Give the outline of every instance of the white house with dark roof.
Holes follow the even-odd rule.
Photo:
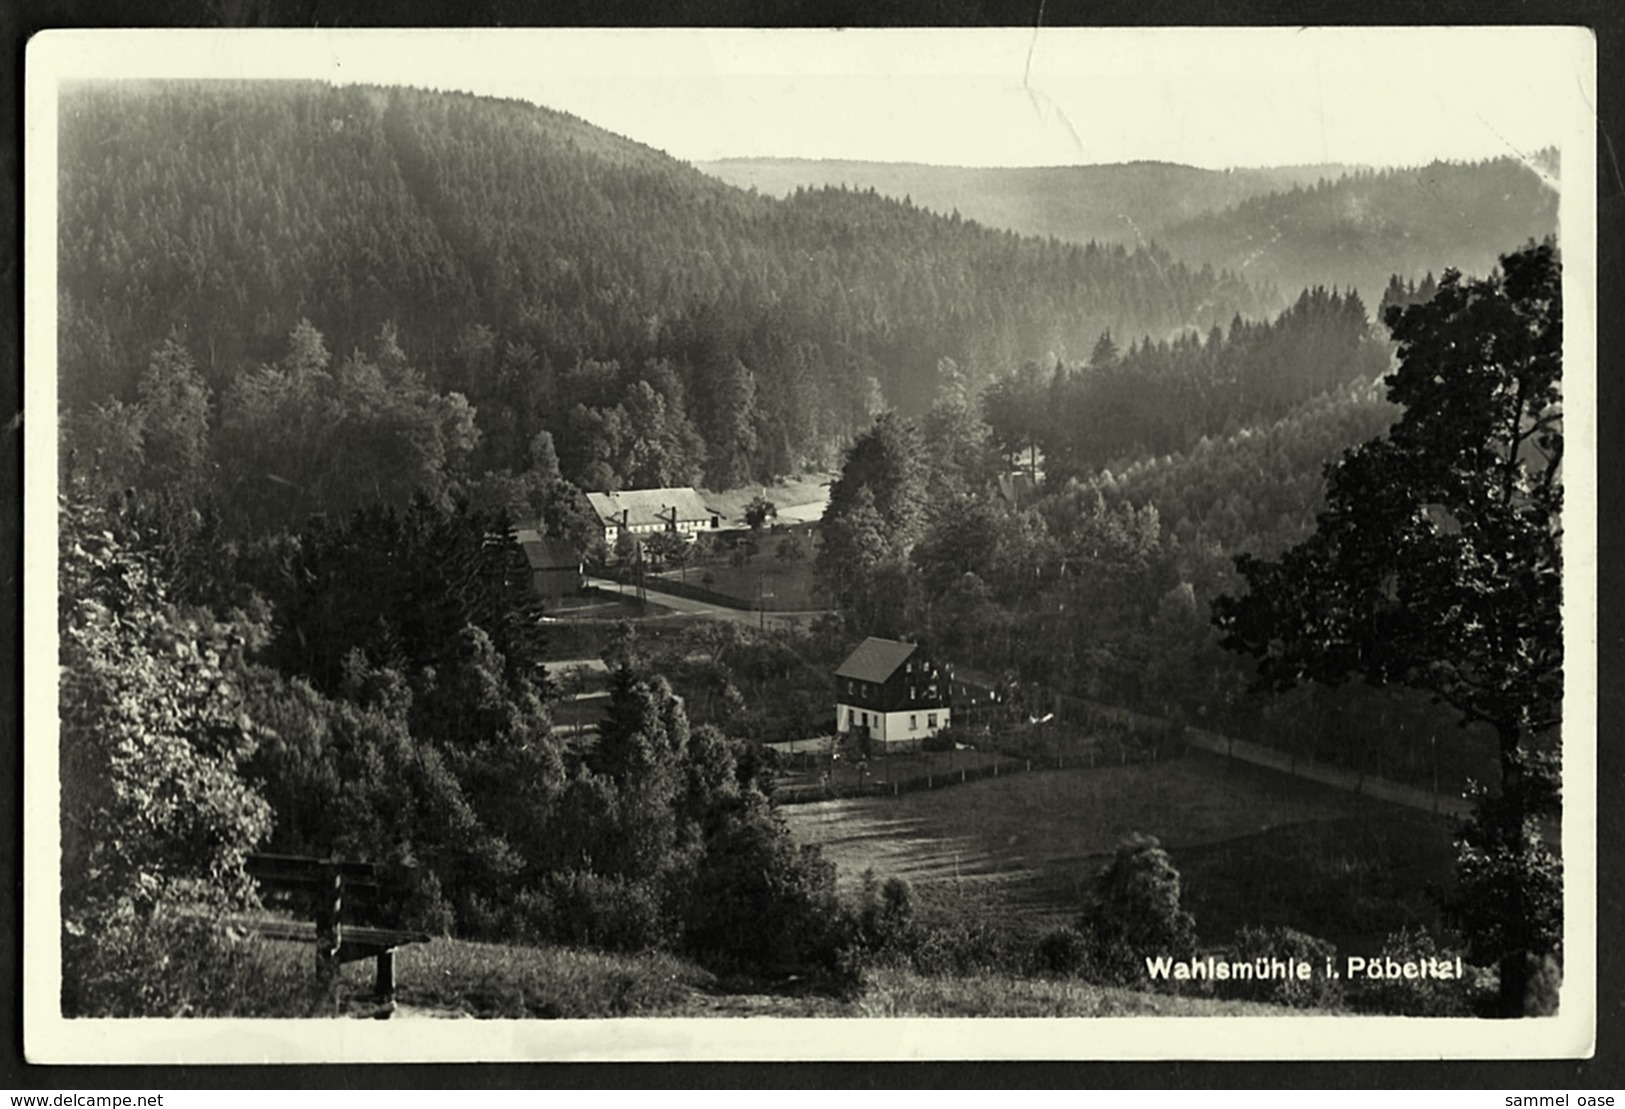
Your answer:
[[[856,647],[835,671],[837,733],[865,736],[879,753],[917,748],[922,740],[949,726],[952,667],[935,662],[916,644],[871,636]]]
[[[586,496],[601,526],[605,543],[612,547],[623,532],[636,536],[668,531],[682,535],[691,541],[702,531],[714,531],[720,526],[721,514],[706,507],[697,492],[691,486],[603,493],[589,492]]]

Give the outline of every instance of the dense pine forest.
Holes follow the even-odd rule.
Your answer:
[[[1168,239],[1191,251],[1023,236],[866,190],[824,186],[777,197],[741,190],[564,113],[467,95],[298,83],[134,82],[77,86],[62,95],[59,219],[64,1010],[72,1015],[204,1011],[245,988],[240,953],[206,921],[253,903],[243,859],[255,848],[375,860],[401,879],[393,922],[459,938],[686,955],[723,974],[815,977],[849,991],[879,961],[972,966],[978,950],[1016,951],[1010,966],[1085,968],[1124,982],[1135,961],[1114,930],[1141,909],[1096,903],[1050,943],[913,920],[908,885],[869,877],[857,902],[842,897],[832,863],[788,834],[766,743],[827,728],[832,669],[862,635],[909,638],[988,676],[1007,697],[1004,721],[949,741],[1027,756],[1067,748],[1048,722],[1115,706],[1182,728],[1216,728],[1359,771],[1457,786],[1494,771],[1491,743],[1417,692],[1359,686],[1265,695],[1210,621],[1214,601],[1242,590],[1237,556],[1273,557],[1314,533],[1328,464],[1400,418],[1383,385],[1396,360],[1384,311],[1426,307],[1471,238],[1481,265],[1551,219],[1547,192],[1501,196],[1520,219],[1415,234],[1380,214],[1416,177],[1384,171],[1263,196],[1274,175],[1203,183],[1165,211]],[[663,637],[626,622],[590,641],[608,668],[603,715],[588,737],[558,724],[569,694],[548,670],[566,630],[534,591],[516,525],[569,541],[601,572],[645,564],[643,552],[605,550],[583,492],[689,484],[729,491],[820,470],[834,475],[823,521],[778,542],[778,558],[802,565],[823,616],[776,630],[702,621]],[[1483,212],[1517,166],[1431,167],[1439,211]],[[183,949],[230,985],[206,1003],[152,970]],[[1240,187],[1257,191],[1224,213],[1174,222]],[[744,568],[767,531],[764,514],[734,550]],[[1263,255],[1244,246],[1273,224],[1282,242]],[[1163,867],[1141,844],[1112,865]],[[1328,232],[1327,212],[1369,212]]]
[[[1258,293],[1221,271],[1187,268],[1159,250],[1039,242],[929,214],[875,193],[817,189],[780,202],[743,193],[652,151],[541,108],[464,96],[322,86],[169,84],[79,88],[64,99],[61,150],[61,400],[71,409],[131,395],[144,355],[175,330],[223,394],[245,366],[276,360],[293,326],[307,318],[340,356],[372,342],[386,322],[431,389],[460,391],[479,412],[542,412],[532,429],[562,440],[572,421],[615,420],[600,380],[646,381],[688,449],[671,467],[724,487],[830,461],[882,406],[918,414],[934,400],[938,360],[951,357],[976,387],[1020,360],[1086,350],[1101,331],[1160,338],[1260,310]],[[648,475],[565,457],[565,477],[598,487],[634,483]],[[526,440],[499,436],[484,449],[493,468],[524,469]]]
[[[1478,163],[1435,162],[1419,167],[1356,171],[1242,201],[1228,210],[1216,210],[1170,227],[1154,240],[1188,263],[1231,267],[1255,283],[1272,283],[1287,291],[1318,283],[1354,288],[1374,301],[1393,274],[1412,282],[1451,267],[1467,274],[1488,274],[1508,246],[1557,234],[1559,168],[1555,151],[1546,149],[1527,161],[1509,156]]]
[[[1219,171],[1161,162],[1045,167],[971,167],[822,160],[752,158],[700,163],[698,168],[736,186],[783,198],[806,188],[844,187],[909,198],[920,207],[1031,236],[1081,243],[1093,241],[1131,244],[1157,239],[1165,228],[1256,196],[1285,191],[1353,171],[1356,167],[1332,164]]]
[[[1413,282],[1451,266],[1467,273],[1486,273],[1495,265],[1497,245],[1541,238],[1557,230],[1556,155],[1550,150],[1537,153],[1528,164],[1512,156],[1471,163],[1434,162],[1424,166],[1382,170],[1334,164],[1215,171],[1162,163],[995,169],[860,162],[814,162],[785,159],[744,159],[706,164],[702,167],[733,184],[784,197],[803,187],[834,185],[867,188],[990,226],[1077,243],[1157,244],[1188,265],[1209,265],[1243,275],[1253,287],[1292,298],[1303,288],[1322,284],[1376,298],[1392,274]]]

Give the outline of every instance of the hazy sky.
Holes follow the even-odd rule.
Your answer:
[[[982,165],[1055,165],[1154,159],[1211,167],[1333,162],[1390,165],[1524,153],[1565,139],[1560,121],[1581,118],[1595,97],[1591,39],[1584,32],[1558,28],[1460,28],[1456,29],[809,31],[613,31],[213,32],[92,35],[57,45],[67,72],[155,76],[294,76],[475,91],[545,103],[689,161],[735,156],[788,156]]]

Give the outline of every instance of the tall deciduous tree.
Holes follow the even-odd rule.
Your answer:
[[[269,832],[271,813],[261,794],[237,772],[258,741],[237,683],[245,642],[263,631],[246,620],[219,621],[207,610],[174,607],[154,562],[124,519],[65,496],[59,503],[60,758],[62,826],[63,1002],[69,1013],[104,1013],[129,1004],[126,986],[145,992],[160,975],[154,967],[117,965],[120,945],[141,934],[163,907],[239,907],[252,895],[243,860]]]
[[[1500,790],[1480,793],[1476,813],[1458,837],[1461,923],[1475,958],[1500,964],[1500,1014],[1522,1015],[1532,959],[1561,954],[1561,865],[1541,839],[1540,822],[1559,811],[1557,752],[1563,682],[1561,620],[1561,266],[1551,241],[1503,257],[1501,273],[1476,281],[1448,271],[1432,301],[1388,312],[1387,322],[1400,346],[1400,368],[1388,378],[1389,396],[1406,410],[1387,436],[1351,450],[1328,473],[1327,505],[1314,535],[1274,562],[1238,558],[1250,592],[1214,604],[1227,647],[1256,656],[1263,685],[1280,690],[1307,679],[1335,685],[1353,677],[1422,689],[1458,711],[1464,723],[1487,724],[1499,738]]]
[[[875,508],[889,530],[890,554],[904,557],[920,534],[925,477],[922,466],[922,449],[918,431],[893,411],[879,415],[871,429],[857,438],[847,454],[840,477],[833,483],[826,519],[844,513],[856,503],[861,489],[867,488]]]
[[[766,526],[769,520],[776,518],[777,514],[777,505],[762,495],[759,495],[746,505],[744,512],[744,518],[753,531],[759,531]]]

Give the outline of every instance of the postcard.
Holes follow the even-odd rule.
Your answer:
[[[1586,29],[1561,27],[771,30],[55,31],[30,41],[26,77],[25,1053],[34,1062],[1584,1058],[1593,1052],[1596,1010],[1596,45]]]

